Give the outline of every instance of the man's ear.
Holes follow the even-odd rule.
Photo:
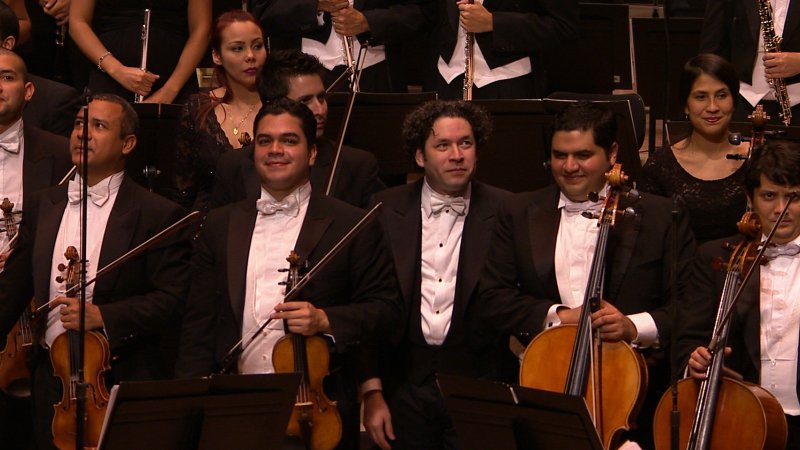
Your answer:
[[[0,42],[0,47],[1,47],[8,50],[13,50],[15,46],[16,42],[16,38],[13,36],[8,36]]]
[[[125,137],[123,141],[123,146],[122,151],[123,155],[129,155],[135,147],[137,142],[136,135],[132,134]]]
[[[417,149],[415,153],[415,161],[417,165],[421,168],[424,168],[426,159],[424,153],[425,152],[421,149]]]
[[[609,161],[611,165],[612,165],[616,164],[619,147],[618,143],[614,142],[611,146],[609,153]]]

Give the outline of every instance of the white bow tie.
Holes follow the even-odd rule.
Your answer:
[[[16,141],[0,141],[0,148],[1,148],[6,152],[13,154],[19,154],[19,142],[18,140]]]
[[[800,254],[800,245],[793,243],[771,245],[764,251],[764,255],[768,258],[773,259],[781,256],[792,257]]]
[[[109,195],[109,184],[104,182],[105,183],[100,183],[94,186],[89,187],[89,198],[96,206],[101,207],[108,201]],[[68,187],[68,200],[70,204],[75,204],[79,203],[81,199],[82,185],[74,180],[70,180]]]
[[[439,214],[443,209],[448,208],[452,210],[456,214],[460,216],[465,214],[467,206],[466,200],[462,196],[454,197],[448,197],[435,194],[437,193],[432,193],[430,198],[431,214]]]
[[[267,215],[273,215],[279,212],[287,216],[296,217],[299,212],[299,204],[294,196],[290,196],[281,201],[277,201],[269,199],[261,199],[257,200],[256,205],[257,210],[262,214]]]
[[[576,214],[580,214],[586,212],[597,213],[600,209],[603,203],[599,202],[586,201],[582,202],[574,202],[566,198],[563,208],[567,213]]]

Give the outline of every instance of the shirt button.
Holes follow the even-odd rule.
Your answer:
[[[440,248],[443,247],[443,243],[439,243],[439,246]]]
[[[263,354],[265,355],[262,355],[262,359],[265,360],[269,359],[268,358],[267,355]]]
[[[438,314],[441,312],[438,310],[436,310],[435,313]]]
[[[774,366],[772,367],[776,366],[776,361],[772,360],[774,361],[771,361],[771,366]]]
[[[440,277],[438,280],[441,284],[442,280]]]

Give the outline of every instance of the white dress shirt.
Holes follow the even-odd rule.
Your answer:
[[[752,82],[752,86],[744,82],[740,82],[740,94],[753,106],[763,99],[770,100],[776,100],[774,93],[769,84],[766,78],[763,58],[765,53],[764,48],[763,30],[760,30],[756,57],[753,69]],[[771,4],[773,9],[773,18],[775,34],[782,37],[789,6],[790,0],[771,0]],[[794,106],[800,103],[800,83],[787,85],[787,92],[790,101],[790,105]]]
[[[473,83],[478,89],[494,82],[516,78],[532,72],[531,57],[525,57],[501,66],[491,69],[486,61],[476,38],[474,42],[473,57]],[[465,72],[466,56],[466,33],[463,27],[459,26],[454,50],[448,64],[440,55],[437,66],[440,74],[448,84]],[[475,4],[483,4],[483,0],[475,0]]]
[[[331,70],[337,66],[346,65],[344,49],[344,38],[334,30],[333,25],[327,40],[324,44],[314,39],[302,38],[301,43],[301,52],[316,56],[320,62],[326,69]],[[386,60],[385,45],[379,45],[366,47],[366,56],[361,68],[364,69]],[[354,36],[352,39],[353,46],[352,53],[353,60],[356,62],[362,47],[358,39]],[[317,17],[317,21],[320,26],[324,25],[323,12],[318,12]],[[350,0],[351,8],[354,0]]]
[[[451,322],[457,283],[457,276],[463,229],[469,205],[470,189],[469,184],[463,199],[465,205],[463,211],[457,211],[456,208],[446,206],[438,211],[432,210],[432,196],[437,196],[445,202],[451,201],[452,197],[435,193],[425,180],[421,195],[421,237],[421,284],[420,311],[422,334],[429,345],[442,345],[447,335]]]
[[[116,200],[119,188],[124,178],[124,172],[119,172],[88,188],[92,198],[97,194],[104,199],[88,201],[88,227],[86,235],[87,260],[86,275],[87,280],[94,278],[97,271],[102,245],[110,215]],[[74,246],[80,253],[81,225],[81,210],[80,193],[77,191],[74,203],[70,200],[64,210],[55,243],[51,264],[50,291],[49,289],[50,300],[62,295],[66,290],[66,285],[56,281],[56,277],[63,274],[58,269],[59,264],[66,263],[64,254],[69,246]],[[56,337],[66,332],[60,319],[60,312],[58,308],[49,310],[45,338],[45,344],[49,349]],[[74,181],[70,181],[70,191],[79,190],[82,182],[80,175],[75,175]],[[91,304],[95,283],[86,287],[85,292],[85,301]],[[79,254],[80,259],[85,256]]]
[[[308,182],[288,195],[284,200],[298,205],[297,212],[286,213],[281,211],[268,215],[261,213],[257,214],[248,258],[242,330],[242,336],[247,340],[258,327],[269,318],[275,307],[284,300],[285,288],[281,283],[286,281],[287,273],[278,270],[288,269],[289,265],[286,259],[295,247],[307,210],[312,186]],[[272,354],[274,346],[279,339],[284,336],[283,321],[274,320],[244,350],[239,360],[239,373],[274,373]],[[262,187],[261,200],[276,200]]]
[[[559,308],[567,307],[572,308],[582,306],[596,246],[599,230],[597,219],[586,218],[579,212],[569,212],[564,208],[569,201],[561,192],[558,207],[561,211],[560,223],[556,241],[554,261],[554,265],[561,304],[555,304],[549,308],[544,327],[556,326],[562,324],[557,313]],[[652,316],[648,313],[644,312],[626,316],[636,325],[637,337],[634,343],[642,347],[658,345],[658,331]]]
[[[5,198],[15,205],[12,211],[15,223],[18,227],[21,220],[21,213],[23,206],[23,172],[24,148],[23,121],[21,118],[0,134],[0,203]],[[9,240],[7,233],[3,231],[0,235],[0,253],[7,251]]]
[[[761,353],[760,384],[774,395],[780,402],[786,414],[793,415],[800,415],[800,403],[796,394],[798,342],[800,333],[800,272],[800,256],[778,256],[760,269],[760,343]],[[793,242],[800,245],[800,236]]]

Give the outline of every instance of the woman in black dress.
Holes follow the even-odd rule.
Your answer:
[[[189,95],[198,91],[195,70],[206,50],[211,23],[212,0],[72,0],[70,7],[69,26],[70,36],[94,67],[89,74],[88,87],[95,93],[115,93],[133,102],[135,93],[144,96],[144,102],[163,103],[183,103]],[[142,44],[141,35],[145,9],[151,10],[147,71],[141,69]]]
[[[267,58],[263,32],[257,20],[249,13],[239,10],[233,10],[223,14],[216,20],[212,29],[211,44],[217,87],[208,94],[196,94],[190,97],[184,108],[177,132],[177,144],[176,167],[178,196],[175,200],[187,207],[202,211],[206,210],[211,191],[216,163],[221,154],[228,151],[237,151],[243,146],[249,143],[253,136],[253,119],[262,105],[256,86],[256,78]]]
[[[745,211],[746,202],[743,161],[726,158],[730,154],[745,153],[745,150],[728,142],[729,131],[728,126],[732,119],[739,88],[739,81],[734,67],[721,57],[711,54],[701,54],[690,59],[685,65],[679,84],[679,94],[685,101],[685,113],[690,123],[690,130],[688,136],[669,147],[657,149],[648,159],[644,166],[639,186],[640,190],[669,197],[677,194],[689,213],[690,224],[698,243],[733,235],[737,232],[736,223]]]

